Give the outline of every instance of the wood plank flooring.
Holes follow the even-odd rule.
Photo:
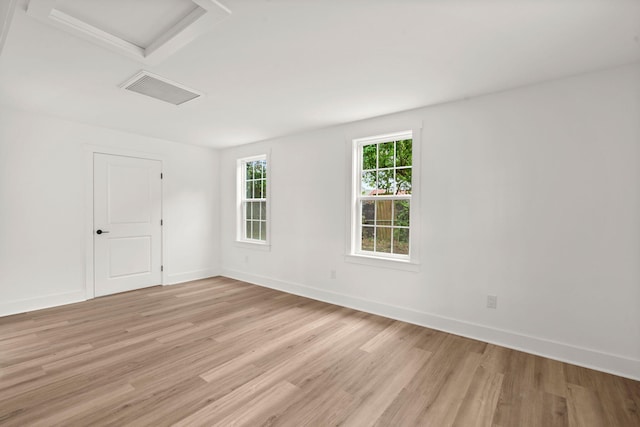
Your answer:
[[[220,277],[168,287],[158,287],[105,297],[81,303],[0,318],[0,426],[122,426],[126,425],[145,426],[453,426],[640,426],[640,383],[635,381],[420,327]]]

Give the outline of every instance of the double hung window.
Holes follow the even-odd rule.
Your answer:
[[[410,260],[411,253],[411,220],[413,179],[413,142],[412,131],[395,134],[354,140],[354,203],[352,219],[353,225],[352,254],[400,260]]]
[[[268,209],[267,186],[268,182],[267,169],[267,159],[266,155],[262,155],[249,158],[240,159],[238,162],[238,171],[240,200],[238,212],[239,216],[239,221],[238,240],[255,243],[266,243],[268,240]]]

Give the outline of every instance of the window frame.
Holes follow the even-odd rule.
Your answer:
[[[270,162],[270,157],[268,153],[239,158],[237,160],[237,196],[236,215],[237,219],[236,224],[236,242],[243,245],[247,245],[251,247],[270,247],[271,237],[270,188],[271,177]],[[265,201],[265,211],[266,217],[265,221],[266,239],[264,240],[251,239],[246,237],[246,204],[252,202],[260,202]],[[246,179],[246,164],[255,161],[265,161],[266,165],[265,170],[266,174],[265,193],[263,198],[257,199],[252,198],[248,199],[246,195],[247,177]]]
[[[419,191],[420,169],[419,165],[420,155],[420,128],[413,127],[407,130],[350,139],[352,164],[350,172],[350,186],[349,219],[350,223],[349,232],[349,244],[346,260],[369,265],[382,266],[412,270],[418,266],[419,212]],[[394,141],[412,139],[412,162],[411,166],[412,174],[412,190],[410,195],[388,195],[364,196],[360,194],[361,177],[363,172],[363,165],[362,146]],[[361,202],[367,200],[410,200],[409,227],[409,254],[398,254],[361,250],[362,232],[362,221]],[[380,169],[377,164],[376,170]]]

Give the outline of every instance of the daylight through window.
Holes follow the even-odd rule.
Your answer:
[[[391,258],[409,259],[410,250],[410,219],[412,184],[412,135],[411,132],[389,136],[355,141],[356,145],[358,160],[356,205],[358,210],[357,221],[357,241],[355,247],[355,252]]]
[[[247,159],[240,160],[240,168],[239,175],[242,181],[241,190],[241,203],[240,207],[242,220],[240,234],[243,241],[267,242],[267,161],[266,156],[260,156]]]

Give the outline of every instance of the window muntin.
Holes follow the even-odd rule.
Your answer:
[[[356,173],[355,222],[356,232],[354,238],[353,253],[393,259],[410,260],[410,221],[412,186],[413,152],[413,140],[411,131],[399,134],[363,139],[354,141],[357,169]]]
[[[267,161],[266,156],[259,156],[240,160],[240,169],[239,174],[242,180],[240,209],[242,218],[239,232],[240,240],[257,243],[267,243],[267,236]]]

